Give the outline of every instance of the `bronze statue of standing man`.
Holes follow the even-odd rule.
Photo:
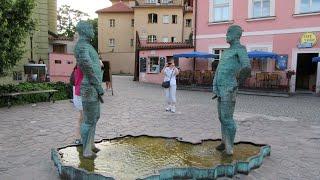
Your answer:
[[[102,81],[102,73],[100,64],[100,60],[97,52],[90,43],[90,41],[93,37],[94,33],[92,25],[84,21],[80,21],[77,25],[76,29],[79,34],[79,39],[75,47],[75,55],[77,62],[80,68],[84,75],[81,85],[81,93],[83,109],[83,121],[81,125],[81,138],[83,145],[83,158],[90,158],[95,157],[95,153],[99,151],[99,149],[95,147],[94,139],[96,128],[97,123],[100,117],[100,104],[99,100],[103,102],[101,96],[105,93],[101,85]]]
[[[238,81],[243,82],[246,78],[250,76],[251,72],[251,67],[246,48],[240,44],[240,40],[243,31],[241,27],[237,25],[233,25],[228,28],[226,36],[226,40],[231,46],[223,52],[221,60],[219,62],[213,82],[213,92],[218,99],[218,114],[221,125],[222,143],[215,148],[220,151],[225,151],[226,154],[231,155],[233,154],[233,147],[236,131],[236,125],[233,116],[235,108],[236,98],[236,92],[238,88]]]

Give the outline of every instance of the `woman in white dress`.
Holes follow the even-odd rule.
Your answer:
[[[166,110],[168,112],[176,113],[176,87],[177,89],[176,81],[176,77],[179,73],[179,72],[178,68],[176,68],[174,63],[171,59],[171,61],[168,61],[165,67],[166,68],[163,68],[161,73],[164,75],[164,82],[166,81],[170,81],[170,86],[169,88],[165,88],[165,93],[167,105]]]

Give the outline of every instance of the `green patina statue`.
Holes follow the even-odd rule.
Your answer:
[[[226,36],[226,41],[230,44],[230,48],[227,49],[223,52],[222,57],[217,68],[215,76],[213,82],[213,92],[218,99],[218,114],[221,125],[222,143],[215,148],[220,151],[225,151],[227,155],[233,155],[233,147],[236,131],[236,125],[233,116],[235,107],[236,99],[236,92],[238,88],[238,84],[237,80],[243,82],[246,78],[250,76],[251,72],[251,67],[246,48],[240,44],[240,40],[243,31],[241,27],[237,25],[233,25],[228,28]]]
[[[81,93],[83,109],[83,121],[81,125],[81,137],[83,145],[83,157],[88,158],[95,157],[95,153],[99,151],[99,149],[95,147],[94,140],[96,125],[100,117],[100,101],[102,101],[101,97],[104,93],[102,86],[101,88],[102,78],[102,73],[100,64],[99,55],[93,47],[89,42],[92,37],[93,39],[94,33],[92,25],[84,21],[80,21],[77,25],[76,29],[79,35],[79,39],[75,47],[75,55],[77,62],[84,76],[82,81],[81,88]]]

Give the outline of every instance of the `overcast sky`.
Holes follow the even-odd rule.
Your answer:
[[[57,8],[58,8],[62,5],[69,5],[72,7],[70,8],[76,9],[89,14],[90,18],[94,18],[98,17],[96,13],[94,12],[97,10],[105,8],[109,6],[111,6],[111,2],[108,0],[57,0]]]

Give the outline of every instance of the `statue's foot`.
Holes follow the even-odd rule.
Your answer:
[[[216,150],[221,151],[225,150],[225,145],[226,144],[222,143],[216,147]]]
[[[232,156],[233,154],[233,150],[232,149],[230,150],[227,149],[224,151],[226,155]]]
[[[98,153],[100,150],[100,149],[94,146],[93,145],[92,150],[94,153]]]
[[[83,153],[83,157],[87,159],[93,159],[97,157],[95,153],[91,152],[87,152],[89,153]]]
[[[233,153],[230,154],[230,152],[228,153],[225,149],[222,153],[223,156],[226,157],[232,157],[233,155]]]

